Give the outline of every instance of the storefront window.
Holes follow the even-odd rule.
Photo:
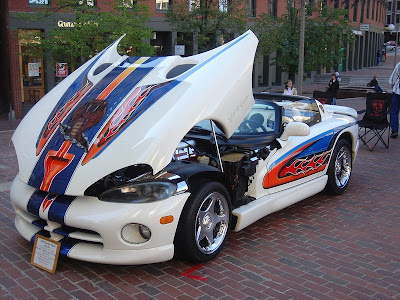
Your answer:
[[[20,71],[22,83],[22,102],[27,103],[31,103],[33,104],[40,100],[44,95],[44,71],[43,60],[37,47],[40,42],[41,30],[18,30],[18,35],[20,51]]]

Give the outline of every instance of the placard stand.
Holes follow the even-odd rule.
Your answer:
[[[58,260],[60,248],[61,243],[39,235],[36,235],[31,260],[31,264],[37,267],[54,274],[55,272]]]

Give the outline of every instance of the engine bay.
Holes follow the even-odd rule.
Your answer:
[[[251,179],[256,172],[256,168],[260,159],[265,160],[268,156],[273,145],[268,145],[263,147],[251,148],[236,146],[226,141],[224,137],[219,137],[216,145],[213,139],[211,131],[208,135],[203,135],[195,137],[193,134],[189,134],[190,138],[182,140],[175,152],[171,164],[178,162],[187,162],[193,164],[204,164],[218,169],[224,173],[229,183],[233,207],[238,207],[254,200],[253,198],[246,196]]]

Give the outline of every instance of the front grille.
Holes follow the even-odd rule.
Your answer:
[[[49,233],[46,235],[51,235],[51,233],[57,234],[65,237],[73,239],[78,241],[94,243],[104,243],[100,234],[96,232],[91,230],[73,227],[49,221],[42,219],[37,216],[31,214],[21,210],[18,211],[19,216],[27,222],[37,227],[43,231]]]

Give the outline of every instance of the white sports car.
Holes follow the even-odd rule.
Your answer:
[[[19,172],[11,187],[11,200],[16,213],[15,226],[25,239],[33,241],[38,234],[62,243],[60,253],[74,259],[108,264],[144,264],[170,260],[174,255],[193,261],[203,262],[212,259],[222,250],[230,230],[238,231],[269,214],[324,190],[332,194],[341,194],[347,187],[358,148],[358,128],[355,111],[346,107],[323,105],[311,98],[270,94],[252,94],[252,68],[258,40],[250,30],[229,43],[208,52],[189,57],[136,57],[120,56],[116,50],[119,40],[90,60],[60,83],[34,106],[18,127],[12,138],[18,157]]]

